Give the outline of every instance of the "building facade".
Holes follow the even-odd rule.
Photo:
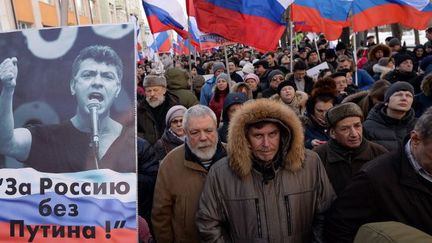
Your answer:
[[[58,27],[64,25],[72,26],[77,25],[106,24],[113,23],[124,23],[130,21],[130,15],[135,15],[141,27],[144,25],[142,6],[141,0],[0,0],[0,32],[3,32],[29,28],[41,28]],[[61,8],[67,6],[67,14],[61,14],[66,12]]]

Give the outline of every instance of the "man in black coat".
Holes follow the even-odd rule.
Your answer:
[[[352,242],[359,227],[364,224],[372,222],[395,221],[409,225],[432,235],[432,108],[429,108],[419,119],[404,146],[399,149],[375,159],[365,165],[334,203],[328,217],[325,232],[328,242]]]
[[[383,146],[369,141],[363,138],[363,126],[362,128],[363,113],[361,109],[357,104],[351,102],[347,102],[329,109],[326,114],[326,120],[329,127],[329,132],[331,139],[326,143],[319,146],[313,149],[318,154],[325,167],[328,176],[337,195],[340,194],[348,184],[355,173],[357,173],[364,164],[388,151]]]

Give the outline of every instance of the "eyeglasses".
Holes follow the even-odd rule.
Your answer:
[[[171,121],[171,125],[172,124],[182,123],[183,120],[181,119],[175,119]]]
[[[272,81],[283,81],[284,79],[284,77],[276,77],[272,78]]]

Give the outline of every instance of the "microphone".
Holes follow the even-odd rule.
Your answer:
[[[90,112],[91,118],[92,138],[91,140],[92,144],[94,147],[96,154],[98,154],[99,142],[99,120],[98,109],[99,111],[101,105],[97,99],[92,99],[88,105],[87,106]]]

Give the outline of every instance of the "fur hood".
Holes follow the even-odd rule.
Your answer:
[[[390,57],[391,53],[391,48],[384,44],[378,44],[374,46],[373,46],[368,54],[368,60],[377,62],[378,61],[375,56],[376,52],[380,50],[383,51],[384,57]]]
[[[246,137],[246,128],[248,124],[252,124],[264,119],[269,118],[277,119],[288,128],[291,136],[290,145],[287,150],[283,155],[282,168],[295,172],[301,169],[303,165],[305,157],[304,137],[304,133],[301,122],[295,112],[287,106],[279,102],[268,99],[259,99],[246,102],[234,115],[230,123],[228,131],[228,139],[227,152],[229,159],[229,164],[232,169],[239,177],[243,178],[252,172],[252,159],[253,155]]]

